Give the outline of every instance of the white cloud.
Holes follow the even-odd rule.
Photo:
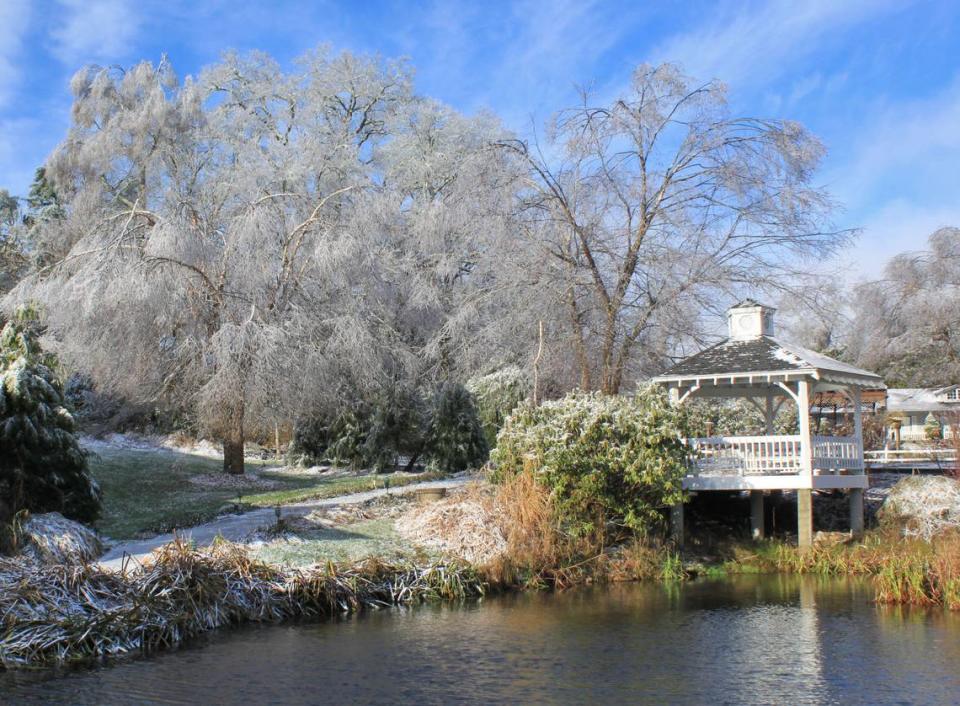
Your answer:
[[[945,225],[960,226],[960,202],[957,198],[957,165],[960,161],[960,133],[956,127],[960,122],[960,81],[959,77],[933,97],[887,105],[876,105],[865,111],[860,128],[834,159],[836,166],[826,175],[834,193],[847,208],[847,222],[862,227],[862,235],[850,254],[854,269],[866,277],[874,276],[891,256],[902,251],[924,248],[928,235]]]
[[[849,254],[854,269],[862,278],[871,279],[879,277],[885,264],[893,255],[907,251],[926,249],[928,236],[943,226],[960,226],[960,206],[921,204],[907,200],[900,199],[890,202],[874,213],[864,225],[861,237],[853,252]]]
[[[29,25],[30,9],[28,0],[3,0],[0,4],[0,109],[10,100],[20,82],[22,71],[22,65],[20,61],[20,55],[23,45],[23,39]]]
[[[63,10],[61,20],[50,30],[51,50],[60,61],[72,67],[91,62],[108,60],[123,57],[129,50],[138,32],[139,20],[130,0],[58,0]]]
[[[790,61],[816,52],[819,42],[831,35],[835,35],[864,20],[873,18],[904,4],[893,0],[809,0],[801,3],[778,0],[759,6],[755,3],[739,5],[737,12],[721,11],[694,30],[670,37],[651,52],[653,60],[680,63],[689,74],[705,79],[719,79],[738,87],[772,80],[792,68]]]

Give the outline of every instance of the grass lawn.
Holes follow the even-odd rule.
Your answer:
[[[319,529],[301,534],[300,541],[291,542],[280,539],[275,540],[253,550],[253,556],[268,563],[289,567],[302,567],[328,561],[339,563],[351,563],[367,557],[375,557],[387,560],[410,554],[411,549],[394,530],[394,520],[389,518],[377,518],[332,528]]]
[[[222,472],[222,460],[164,450],[99,449],[90,459],[90,469],[102,488],[104,503],[102,516],[96,527],[112,539],[130,539],[164,532],[205,522],[219,514],[225,505],[241,502],[244,507],[266,507],[334,496],[382,487],[386,484],[400,485],[428,478],[405,475],[364,475],[326,478],[293,473],[271,472],[268,477],[281,485],[268,491],[246,490],[239,499],[237,489],[209,487],[190,481],[194,477]],[[248,461],[248,470],[259,470],[272,464]]]

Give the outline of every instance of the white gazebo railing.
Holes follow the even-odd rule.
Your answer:
[[[854,470],[863,471],[864,462],[860,445],[855,437],[841,437],[813,436],[812,440],[813,452],[813,468],[819,470],[847,471]]]
[[[695,438],[687,439],[686,443],[691,449],[691,470],[694,475],[764,475],[799,474],[802,470],[802,437],[798,435],[770,435],[766,436],[736,436]],[[863,460],[859,445],[855,437],[817,437],[812,437],[812,450],[813,468],[822,471],[863,471]]]
[[[692,469],[696,475],[742,475],[795,474],[801,471],[801,437],[797,435],[773,435],[769,436],[740,436],[693,438],[685,440],[693,452]]]

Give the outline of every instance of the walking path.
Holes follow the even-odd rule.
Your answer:
[[[178,530],[174,533],[158,535],[147,539],[121,542],[114,545],[100,560],[99,564],[104,568],[121,569],[124,563],[131,560],[141,562],[155,550],[171,541],[177,536],[194,541],[199,546],[209,545],[218,535],[230,541],[238,541],[258,529],[276,522],[275,508],[264,508],[240,514],[223,516],[201,525]],[[361,503],[386,495],[399,495],[426,488],[452,488],[465,484],[471,477],[461,477],[446,480],[426,482],[397,487],[379,489],[282,506],[282,516],[286,518],[306,515],[318,508]]]

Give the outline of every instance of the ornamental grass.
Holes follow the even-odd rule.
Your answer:
[[[468,599],[482,596],[488,588],[478,573],[467,565],[454,562],[438,562],[423,566],[410,563],[388,563],[371,559],[347,567],[325,566],[290,571],[278,569],[251,559],[242,547],[221,540],[202,553],[179,539],[159,549],[148,564],[115,573],[95,565],[43,565],[0,557],[0,664],[9,669],[96,662],[104,659],[148,654],[175,646],[194,636],[223,626],[297,619],[314,619],[427,601]]]

